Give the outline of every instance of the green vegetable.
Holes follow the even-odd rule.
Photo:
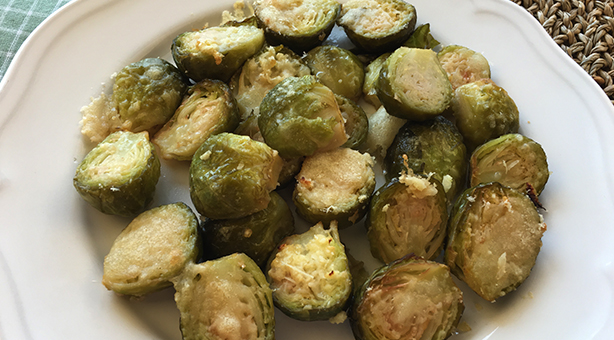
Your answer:
[[[361,61],[351,52],[345,49],[335,46],[328,45],[326,46],[318,46],[311,50],[305,55],[304,60],[317,80],[331,89],[334,93],[353,100],[358,100],[362,93],[362,88],[364,80],[364,67]]]
[[[486,78],[490,78],[490,67],[488,62],[483,55],[466,47],[457,45],[448,45],[438,53],[438,57],[443,67],[449,75],[449,79],[454,89],[462,85]]]
[[[345,122],[344,127],[349,139],[341,146],[358,150],[366,141],[369,130],[369,123],[368,118],[364,110],[355,102],[347,98],[337,95],[335,95],[336,100],[343,118]]]
[[[403,45],[407,47],[413,48],[432,49],[440,44],[430,33],[430,24],[423,24],[416,28],[412,34],[409,38]]]
[[[365,78],[362,89],[365,101],[371,104],[377,108],[382,105],[377,96],[376,85],[379,78],[380,72],[383,65],[386,60],[390,55],[390,53],[384,53],[372,61],[368,64],[365,70]]]

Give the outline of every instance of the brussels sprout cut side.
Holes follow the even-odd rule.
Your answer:
[[[534,265],[542,244],[541,238],[546,229],[546,225],[529,197],[522,193],[494,182],[476,186],[465,191],[456,203],[450,222],[448,239],[445,254],[445,262],[454,274],[461,279],[482,298],[492,302],[517,288],[529,275]]]
[[[362,88],[364,80],[364,67],[361,61],[351,52],[345,49],[335,46],[328,45],[326,46],[318,46],[308,52],[304,58],[307,64],[318,81],[330,88],[334,93],[353,100],[358,100],[362,93]]]
[[[160,163],[153,146],[149,141],[147,132],[136,133],[120,131],[110,135],[88,153],[78,167],[73,181],[74,187],[84,200],[97,209],[106,214],[125,216],[133,216],[143,211],[153,199],[156,185],[160,176]]]
[[[488,62],[483,55],[466,47],[457,45],[448,45],[441,50],[438,54],[438,58],[449,76],[449,79],[454,89],[462,85],[470,83],[481,79],[490,78],[490,67]]]
[[[463,297],[462,292],[455,284],[447,266],[417,257],[411,256],[396,260],[376,270],[362,287],[354,300],[351,317],[352,329],[357,340],[389,340],[396,339],[419,340],[442,340],[448,338],[454,331],[464,310]]]
[[[109,253],[105,258],[102,282],[105,287],[120,294],[133,295],[143,295],[172,285],[171,281],[181,273],[186,265],[196,261],[200,250],[197,217],[188,206],[182,203],[175,203],[154,208],[139,215],[124,229],[116,239]]]
[[[274,330],[275,326],[274,309],[271,292],[265,277],[259,267],[247,256],[243,254],[233,254],[220,259],[197,264],[191,264],[187,266],[182,274],[173,284],[176,290],[175,300],[180,313],[180,327],[183,340],[198,340],[202,339],[221,340],[274,340]]]

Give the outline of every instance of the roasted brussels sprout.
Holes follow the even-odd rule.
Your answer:
[[[244,253],[254,260],[263,269],[271,254],[283,239],[294,232],[294,219],[290,209],[282,197],[275,192],[270,192],[271,199],[267,207],[263,210],[239,219],[217,220],[206,219],[203,224],[204,232],[205,247],[212,256],[219,257],[236,253]]]
[[[191,160],[193,155],[201,144],[212,135],[220,133],[233,131],[239,123],[239,114],[237,106],[228,86],[221,81],[205,79],[189,88],[187,95],[174,115],[154,137],[152,142],[159,147],[162,159]]]
[[[134,132],[147,131],[152,135],[164,125],[172,116],[179,105],[187,88],[187,84],[177,68],[165,60],[158,58],[147,58],[126,66],[117,73],[114,81],[112,99],[122,123],[121,128]]]
[[[174,39],[171,49],[173,58],[180,71],[196,82],[206,79],[219,79],[227,82],[233,74],[242,66],[245,61],[261,49],[265,42],[263,30],[250,25],[235,26],[212,27],[197,31],[190,31],[182,33]]]
[[[475,186],[480,183],[497,182],[520,191],[526,191],[528,182],[534,188],[537,194],[541,193],[544,188],[549,177],[549,173],[546,154],[540,144],[525,136],[518,134],[507,134],[483,144],[474,151],[470,160],[471,174],[470,185]]]
[[[467,283],[470,288],[483,298],[491,302],[517,288],[529,275],[535,263],[542,244],[541,238],[546,229],[546,225],[530,198],[522,193],[496,182],[492,182],[467,189],[455,204],[450,220],[448,239],[445,251],[445,262],[456,276]]]
[[[438,54],[439,61],[444,69],[448,73],[449,79],[454,89],[462,85],[467,84],[485,78],[490,78],[490,67],[488,62],[483,55],[466,47],[457,45],[448,45],[441,50]]]
[[[458,87],[455,92],[455,96],[452,105],[457,127],[464,138],[464,142],[468,149],[472,151],[478,146],[489,140],[493,139],[505,134],[518,132],[519,124],[519,114],[518,109],[513,100],[505,90],[497,85],[490,79],[483,79]]]
[[[332,222],[329,229],[325,229],[322,224],[318,223],[303,234],[294,235],[286,238],[276,252],[272,255],[267,272],[267,278],[273,293],[273,299],[276,306],[286,314],[293,318],[306,321],[325,320],[333,317],[346,308],[352,291],[352,280],[344,247],[340,241],[336,225]]]
[[[371,195],[375,187],[375,175],[372,168],[374,164],[373,158],[368,154],[362,154],[358,151],[347,148],[339,148],[331,151],[318,153],[305,159],[300,172],[297,176],[297,184],[293,193],[293,200],[296,206],[298,214],[311,223],[324,222],[325,226],[333,220],[337,221],[340,228],[348,227],[354,224],[364,216]]]
[[[376,85],[379,78],[380,72],[383,65],[386,60],[390,55],[390,53],[384,53],[369,63],[366,68],[365,73],[365,77],[362,89],[365,101],[371,104],[377,108],[381,105],[381,103],[377,96]]]
[[[292,158],[283,158],[282,156],[283,163],[281,171],[278,180],[280,188],[286,186],[295,181],[295,176],[299,173],[302,166],[303,160],[304,162],[305,157]]]
[[[230,133],[222,133],[211,137],[204,142],[194,155],[190,167],[190,196],[197,211],[206,217],[213,219],[230,219],[244,217],[264,209],[268,206],[270,199],[269,193],[276,188],[279,174],[282,166],[282,161],[277,152],[263,143],[255,141],[246,136],[241,136]]]
[[[377,96],[389,114],[402,118],[420,121],[435,117],[443,112],[449,105],[453,97],[453,90],[446,73],[441,66],[434,51],[425,49],[400,47],[387,58],[382,67],[378,81],[376,85]]]
[[[349,148],[357,149],[366,142],[369,129],[369,125],[368,118],[364,110],[355,102],[350,99],[337,95],[335,95],[336,100],[345,123],[344,125],[348,140],[341,146]]]
[[[350,40],[360,49],[369,52],[382,52],[394,50],[407,40],[415,28],[416,20],[416,11],[414,6],[400,0],[350,0],[342,5],[340,17],[337,21],[339,26],[343,27]]]
[[[358,100],[362,93],[362,88],[364,80],[364,67],[361,61],[351,52],[340,47],[329,45],[324,46],[318,46],[311,50],[305,55],[304,60],[317,80],[331,89],[336,94],[343,96],[352,100]]]
[[[415,175],[409,168],[408,171],[381,187],[372,198],[366,223],[368,237],[372,255],[385,263],[395,260],[409,254],[413,254],[429,259],[435,259],[442,250],[448,216],[446,195],[441,184],[433,177],[426,177]]]
[[[186,267],[184,272],[175,283],[175,300],[180,313],[180,328],[183,340],[211,339],[274,340],[274,332],[275,324],[272,294],[265,277],[260,268],[246,254],[233,254],[222,258],[197,264],[191,264]]]
[[[175,203],[154,208],[139,215],[119,234],[104,261],[102,284],[108,289],[120,294],[140,296],[172,285],[171,281],[180,274],[188,263],[195,262],[199,254],[200,242],[197,217],[188,206],[183,203]]]
[[[268,42],[273,45],[282,44],[298,52],[307,51],[323,42],[332,30],[340,11],[340,4],[335,0],[296,0],[290,1],[268,0],[255,0],[253,4],[255,14],[261,27],[264,27],[266,37]]]
[[[445,265],[415,257],[409,256],[394,261],[376,270],[362,287],[358,295],[354,300],[351,317],[352,329],[357,340],[386,340],[399,339],[416,340],[423,339],[442,340],[448,338],[454,331],[464,310],[463,295],[452,279],[449,268]]]
[[[259,128],[267,144],[279,151],[281,156],[289,158],[312,155],[317,151],[332,150],[344,144],[348,138],[345,132],[343,119],[333,92],[327,87],[318,82],[313,76],[305,76],[300,78],[296,77],[286,78],[267,93],[260,106]]]
[[[369,129],[368,132],[367,139],[363,147],[365,151],[373,155],[379,160],[383,159],[385,157],[387,150],[390,146],[399,130],[406,122],[406,120],[388,114],[383,106],[380,106],[380,108],[368,118]]]
[[[74,187],[84,200],[97,209],[106,214],[125,216],[133,216],[143,211],[153,199],[156,185],[160,176],[160,162],[155,153],[154,146],[149,141],[147,132],[134,133],[126,131],[119,131],[110,135],[89,152],[77,168],[73,181]]]
[[[400,129],[388,150],[385,159],[386,179],[390,180],[397,176],[409,166],[414,172],[428,174],[432,172],[432,176],[442,183],[448,199],[452,201],[464,186],[466,175],[466,149],[461,136],[454,124],[442,116],[438,116],[434,119],[423,122],[408,122]]]
[[[403,46],[413,48],[432,49],[441,43],[435,39],[430,32],[430,24],[423,24],[416,28],[407,41],[403,42]]]

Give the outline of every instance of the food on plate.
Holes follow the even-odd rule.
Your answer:
[[[304,233],[291,236],[285,239],[272,256],[266,272],[273,295],[274,302],[277,307],[290,317],[300,320],[310,321],[330,319],[342,312],[347,306],[352,290],[352,281],[345,249],[339,238],[336,223],[331,223],[329,228],[325,229],[319,222]]]
[[[490,78],[490,67],[488,61],[482,54],[460,45],[447,45],[438,53],[438,57],[443,67],[449,75],[449,79],[454,89],[462,85],[486,78]]]
[[[381,53],[390,51],[395,49],[408,39],[415,27],[417,18],[416,10],[414,6],[406,2],[399,0],[349,0],[342,5],[341,9],[341,13],[336,23],[343,28],[349,38],[358,48],[367,52],[376,53]]]
[[[153,292],[172,285],[171,281],[179,275],[187,264],[196,261],[200,250],[200,238],[198,228],[198,219],[189,207],[183,203],[174,203],[157,207],[144,212],[137,216],[116,238],[109,252],[105,257],[104,262],[102,283],[108,289],[120,294],[140,296]]]
[[[454,333],[464,309],[463,294],[453,281],[448,267],[442,264],[427,260],[414,256],[408,256],[394,261],[374,271],[362,287],[354,300],[351,317],[352,329],[357,340],[421,339],[444,340]]]
[[[277,187],[279,174],[282,166],[282,161],[277,152],[262,142],[255,141],[246,136],[242,136],[229,133],[221,133],[211,137],[204,142],[193,156],[189,171],[189,182],[190,196],[197,211],[204,216],[213,219],[228,219],[244,217],[262,210],[268,206],[270,199],[270,192]]]
[[[153,199],[157,182],[160,176],[160,162],[146,132],[135,133],[127,131],[119,131],[110,135],[90,151],[78,166],[73,181],[73,185],[82,198],[92,206],[105,214],[117,215],[131,217],[143,211]]]
[[[173,116],[153,138],[152,142],[159,147],[161,157],[167,159],[174,159],[183,161],[191,160],[193,155],[203,142],[212,135],[224,132],[231,132],[239,125],[239,112],[234,98],[230,92],[228,85],[218,80],[206,79],[191,86],[178,109]]]
[[[380,106],[379,109],[372,114],[368,116],[368,124],[369,128],[366,141],[362,148],[369,153],[374,156],[380,161],[385,157],[387,151],[401,127],[405,124],[407,120],[393,116],[388,114],[384,106]]]
[[[433,49],[441,43],[432,36],[430,29],[430,24],[426,23],[417,27],[407,41],[403,43],[403,46],[414,48]]]
[[[274,307],[270,288],[262,271],[246,254],[237,253],[218,259],[196,264],[189,264],[181,275],[174,281],[175,295],[175,301],[180,314],[180,329],[183,340],[209,339],[264,340],[273,340],[275,330]]]
[[[362,93],[362,88],[364,80],[364,67],[361,61],[353,53],[346,49],[340,47],[329,45],[324,46],[318,46],[309,51],[304,57],[306,63],[317,80],[331,89],[336,94],[343,96],[352,100],[358,100]]]
[[[377,96],[376,85],[379,78],[380,73],[382,66],[391,53],[385,53],[380,55],[375,59],[369,63],[365,69],[365,78],[363,84],[363,94],[365,101],[378,108],[382,104]]]
[[[227,82],[233,74],[242,66],[244,62],[261,49],[265,42],[263,31],[257,27],[249,25],[237,26],[211,27],[196,31],[188,31],[177,36],[173,41],[171,49],[173,58],[180,71],[196,82],[206,79],[219,79]]]
[[[475,186],[481,183],[498,182],[506,186],[522,191],[527,191],[527,183],[533,188],[538,195],[542,192],[549,177],[549,173],[546,154],[540,144],[529,138],[520,134],[507,134],[487,142],[476,149],[471,156],[470,163],[470,186]]]
[[[450,219],[448,239],[445,251],[445,262],[456,276],[462,280],[481,297],[492,302],[517,288],[529,275],[534,265],[542,244],[541,238],[546,229],[546,225],[531,199],[523,193],[495,182],[476,186],[465,191],[458,200],[452,212]]]
[[[368,118],[363,108],[354,101],[339,95],[335,95],[336,100],[342,116],[344,120],[344,127],[346,134],[348,137],[347,141],[341,146],[354,149],[359,149],[366,141],[369,129],[369,125]]]

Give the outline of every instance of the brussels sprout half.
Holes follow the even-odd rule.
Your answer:
[[[106,214],[125,216],[133,216],[143,211],[153,199],[156,185],[160,176],[160,162],[155,152],[153,144],[149,142],[147,132],[134,133],[126,131],[119,131],[110,135],[89,152],[77,168],[73,181],[74,187],[84,200],[97,209]]]
[[[328,45],[326,46],[318,46],[311,50],[305,55],[304,60],[317,80],[331,89],[334,93],[353,100],[358,100],[362,93],[362,88],[364,80],[364,67],[361,61],[351,52],[340,47]]]
[[[453,97],[453,90],[445,71],[441,66],[434,51],[425,49],[400,47],[387,58],[382,67],[376,87],[377,95],[389,114],[406,119],[420,121],[432,118],[442,113],[449,105]]]
[[[384,63],[391,53],[384,53],[369,63],[366,68],[365,73],[365,77],[362,89],[365,101],[366,101],[376,107],[378,107],[382,104],[377,96],[376,85],[379,78],[380,72],[382,67]]]
[[[342,5],[340,17],[337,21],[338,25],[343,27],[350,40],[360,49],[369,52],[375,52],[380,53],[396,49],[398,47],[409,38],[415,27],[416,21],[416,11],[414,6],[400,0],[350,0]]]
[[[352,100],[339,95],[335,95],[336,100],[345,123],[344,124],[345,129],[348,139],[342,146],[348,148],[357,149],[363,145],[366,142],[369,130],[369,122],[366,114],[362,107]]]
[[[267,93],[260,106],[259,128],[267,144],[278,151],[283,157],[292,158],[311,155],[318,151],[325,151],[334,149],[344,144],[348,138],[345,132],[343,119],[333,92],[327,87],[316,81],[314,76],[305,76],[300,78],[294,77],[286,78]]]
[[[470,158],[471,176],[470,185],[475,186],[480,183],[499,182],[504,185],[520,191],[526,191],[528,182],[534,188],[537,194],[541,193],[544,188],[549,177],[549,173],[546,154],[540,144],[529,138],[518,134],[508,134],[487,142],[476,149]]]
[[[290,1],[268,0],[255,0],[253,4],[255,15],[259,21],[259,26],[264,28],[265,34],[268,42],[273,45],[282,44],[298,52],[307,51],[322,43],[332,31],[340,11],[340,4],[335,0],[296,0]]]
[[[448,45],[441,50],[438,54],[438,58],[444,69],[448,74],[453,88],[455,89],[462,85],[486,78],[490,78],[490,67],[486,58],[481,54],[466,47],[457,45]]]
[[[246,136],[241,136],[230,133],[222,133],[211,137],[204,142],[194,155],[190,167],[190,196],[197,211],[206,217],[213,219],[229,219],[243,217],[265,209],[268,205],[270,200],[270,192],[276,188],[281,167],[282,161],[277,152],[263,143],[255,141]]]
[[[542,244],[541,238],[546,229],[546,225],[529,197],[518,191],[494,182],[476,186],[466,190],[456,203],[450,219],[448,239],[445,251],[445,262],[456,276],[466,282],[468,286],[484,299],[492,302],[517,288],[529,275],[534,265]]]
[[[147,58],[126,66],[118,72],[114,80],[112,100],[122,123],[121,128],[134,132],[147,131],[152,135],[158,130],[170,119],[181,102],[183,95],[187,89],[187,83],[177,68],[165,60],[158,58]]]
[[[181,34],[174,39],[171,49],[173,58],[180,71],[196,82],[206,79],[219,79],[227,82],[233,74],[242,66],[245,61],[261,49],[265,42],[263,30],[250,25],[238,26],[211,27],[198,31],[190,31]]]
[[[298,320],[310,321],[330,319],[346,308],[352,292],[352,281],[348,261],[343,244],[340,242],[336,224],[332,222],[329,229],[324,229],[322,224],[318,223],[303,234],[294,235],[285,239],[271,258],[266,272],[268,281],[273,292],[273,298],[275,305],[287,315]]]
[[[188,265],[182,274],[174,283],[175,291],[175,300],[180,313],[180,327],[183,340],[198,340],[202,339],[221,340],[274,340],[275,321],[274,316],[274,308],[271,291],[263,273],[253,260],[244,254],[233,254],[222,258],[202,263]]]
[[[385,263],[398,259],[409,254],[413,254],[430,259],[437,258],[443,247],[443,243],[446,233],[446,226],[448,218],[447,201],[442,185],[434,177],[426,177],[415,175],[409,168],[408,172],[389,182],[378,190],[372,198],[366,222],[367,232],[372,255]]]
[[[376,270],[362,287],[354,300],[351,317],[352,329],[357,340],[390,340],[394,339],[421,340],[442,340],[448,338],[454,331],[464,310],[463,296],[461,291],[453,281],[448,266],[413,256],[409,256],[394,261]]]
[[[104,261],[102,284],[108,289],[121,294],[140,296],[172,285],[171,281],[181,273],[186,265],[196,261],[200,250],[200,239],[198,231],[198,221],[196,216],[188,206],[183,203],[175,203],[154,208],[139,215],[119,234]]]
[[[233,131],[239,123],[239,114],[237,106],[228,86],[221,81],[205,79],[189,88],[187,95],[174,115],[154,137],[152,141],[159,147],[162,159],[191,160],[193,155],[203,142],[212,135],[220,133]]]

